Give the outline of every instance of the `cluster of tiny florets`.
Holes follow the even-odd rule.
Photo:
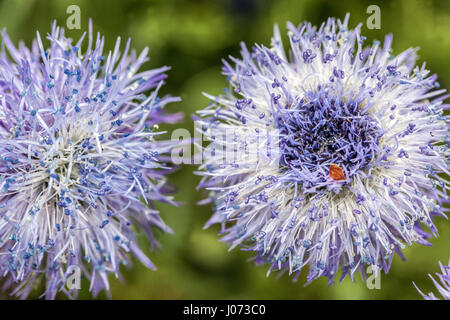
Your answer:
[[[413,243],[427,244],[428,230],[433,234],[437,233],[431,217],[443,214],[442,203],[447,198],[448,182],[438,174],[448,172],[448,118],[443,112],[444,90],[438,89],[437,77],[422,67],[416,67],[416,49],[410,49],[393,56],[391,46],[392,36],[388,35],[383,44],[377,41],[365,46],[366,38],[360,34],[361,25],[353,29],[347,29],[348,15],[343,22],[331,18],[318,29],[307,22],[297,26],[288,23],[290,52],[285,52],[277,26],[270,47],[256,45],[250,50],[242,44],[242,59],[231,58],[233,65],[225,61],[223,69],[232,89],[212,99],[210,106],[198,112],[200,116],[197,121],[203,133],[210,142],[204,150],[205,160],[199,171],[203,177],[200,187],[211,191],[207,200],[213,203],[214,214],[207,224],[221,223],[224,242],[255,252],[256,263],[269,263],[271,270],[282,270],[297,275],[305,266],[309,267],[308,282],[324,275],[333,279],[340,269],[343,278],[359,270],[364,276],[370,265],[375,273],[381,268],[388,272],[394,253]]]
[[[86,44],[85,35],[76,43],[65,37],[64,30],[54,24],[48,37],[49,47],[45,46],[39,34],[30,49],[23,44],[15,47],[4,31],[0,61],[0,273],[5,279],[5,288],[11,289],[13,294],[26,297],[32,288],[45,278],[45,298],[54,298],[59,290],[75,296],[77,290],[72,290],[66,284],[67,277],[76,274],[76,268],[90,280],[90,288],[95,294],[102,289],[109,289],[108,274],[118,275],[120,265],[130,263],[130,252],[151,269],[155,267],[139,248],[133,228],[135,224],[144,231],[152,244],[157,244],[153,232],[154,227],[169,231],[152,204],[154,200],[173,203],[165,177],[170,168],[161,158],[174,144],[157,138],[159,123],[176,121],[180,115],[168,115],[162,110],[165,104],[179,99],[170,97],[158,98],[158,90],[164,83],[166,67],[141,72],[137,71],[147,59],[147,48],[138,56],[130,48],[129,40],[121,55],[119,38],[113,51],[103,56],[104,38],[99,35],[94,43],[91,23]]]

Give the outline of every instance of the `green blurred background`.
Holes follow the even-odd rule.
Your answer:
[[[151,60],[143,67],[152,68],[162,65],[173,66],[163,92],[182,97],[182,102],[170,105],[168,109],[173,112],[182,111],[185,115],[184,122],[163,129],[187,128],[192,132],[191,114],[207,105],[208,101],[201,93],[219,94],[227,84],[221,73],[221,58],[239,55],[239,42],[243,41],[250,45],[256,42],[269,45],[274,23],[278,23],[284,32],[286,20],[297,24],[306,19],[317,25],[330,16],[342,18],[350,11],[350,27],[367,20],[366,8],[375,3],[381,8],[381,30],[368,30],[364,24],[363,33],[369,40],[376,39],[383,40],[386,33],[394,33],[394,55],[412,46],[420,48],[420,63],[427,61],[428,68],[439,75],[441,87],[450,89],[450,1],[405,0],[401,1],[266,0],[111,0],[107,1],[93,0],[78,1],[74,0],[0,0],[0,28],[5,27],[15,43],[22,39],[29,45],[37,29],[43,34],[48,33],[53,19],[65,27],[68,16],[66,10],[69,5],[76,4],[81,8],[81,30],[65,30],[67,34],[76,41],[87,28],[89,18],[93,18],[94,30],[106,35],[106,48],[111,51],[117,37],[132,38],[132,46],[139,51],[149,45]],[[406,263],[396,256],[389,274],[381,276],[381,289],[369,290],[358,275],[354,283],[349,278],[328,288],[326,278],[317,280],[307,287],[302,286],[307,272],[302,273],[298,282],[293,282],[287,274],[279,278],[276,272],[266,278],[267,266],[256,266],[246,261],[252,254],[238,249],[228,252],[226,245],[218,241],[218,226],[203,230],[203,225],[211,214],[211,206],[197,206],[196,202],[203,198],[195,189],[200,177],[193,176],[194,166],[188,164],[170,177],[170,181],[180,188],[175,198],[184,204],[178,208],[158,204],[162,217],[175,231],[175,235],[157,234],[163,248],[148,252],[158,271],[148,270],[135,260],[131,269],[124,269],[122,282],[110,276],[112,299],[421,299],[412,284],[412,280],[426,292],[435,290],[427,274],[439,271],[438,261],[449,262],[450,223],[442,218],[437,221],[440,237],[432,240],[433,248],[416,245],[405,250]],[[87,280],[83,280],[79,298],[90,299]],[[107,294],[103,293],[96,298],[106,298]],[[0,298],[8,298],[7,294],[2,292]],[[141,239],[145,248],[147,242]],[[36,291],[31,297],[37,298]]]

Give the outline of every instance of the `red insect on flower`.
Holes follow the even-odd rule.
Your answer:
[[[334,180],[337,181],[342,180],[346,180],[343,170],[337,165],[335,164],[330,164],[329,172],[329,176]]]

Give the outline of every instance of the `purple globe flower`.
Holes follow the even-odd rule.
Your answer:
[[[109,289],[108,274],[113,273],[118,276],[119,266],[130,262],[130,252],[149,268],[155,267],[136,244],[135,227],[142,228],[153,246],[157,244],[154,235],[154,227],[170,232],[153,205],[153,201],[173,202],[165,175],[170,169],[164,156],[173,146],[172,142],[158,139],[158,123],[177,121],[179,114],[169,115],[162,110],[165,105],[180,99],[171,97],[158,98],[158,91],[164,82],[166,67],[136,73],[147,59],[147,48],[137,57],[128,40],[123,54],[119,54],[120,38],[116,43],[114,50],[103,57],[104,38],[98,35],[94,43],[90,22],[87,50],[82,54],[81,46],[86,34],[76,43],[65,37],[64,30],[54,23],[48,36],[49,48],[45,47],[38,32],[31,49],[22,44],[16,49],[4,30],[0,63],[0,271],[5,280],[4,289],[12,289],[13,294],[25,298],[33,287],[45,279],[45,297],[52,300],[60,290],[73,297],[77,292],[66,286],[67,279],[76,273],[76,268],[90,280],[90,289],[96,295],[100,289]]]
[[[281,270],[297,275],[305,266],[309,267],[308,283],[321,276],[329,276],[331,284],[338,271],[342,269],[342,278],[359,270],[364,277],[371,265],[371,272],[388,271],[395,251],[401,255],[401,249],[414,243],[427,244],[428,231],[437,234],[431,216],[443,214],[442,204],[447,198],[448,181],[438,175],[442,172],[448,173],[448,117],[443,114],[444,90],[439,90],[435,75],[430,76],[425,66],[415,67],[416,49],[409,49],[396,56],[391,51],[392,36],[388,34],[383,45],[377,42],[364,47],[365,38],[360,33],[361,24],[351,31],[347,26],[348,14],[343,22],[331,18],[318,29],[307,22],[296,27],[288,22],[290,51],[285,53],[279,30],[276,26],[270,48],[257,44],[250,51],[242,44],[242,59],[231,58],[234,66],[225,61],[223,69],[232,89],[217,97],[208,96],[212,101],[209,107],[199,112],[198,126],[210,144],[203,150],[204,158],[199,172],[203,177],[199,187],[210,190],[210,195],[204,202],[212,201],[214,213],[206,227],[219,222],[222,226],[223,241],[256,253],[256,263],[269,263],[270,270]]]
[[[446,266],[439,262],[441,269],[442,274],[436,273],[438,280],[435,280],[431,274],[429,275],[439,292],[445,300],[450,300],[450,263],[449,261],[449,266]],[[425,294],[417,287],[415,283],[413,283],[416,288],[423,297],[427,300],[440,300],[439,298],[434,295],[435,294],[431,292],[427,295]]]

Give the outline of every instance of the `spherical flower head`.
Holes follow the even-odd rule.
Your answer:
[[[147,48],[138,57],[134,51],[130,52],[130,40],[120,55],[120,37],[116,43],[114,50],[103,57],[104,39],[98,34],[95,43],[90,22],[87,47],[83,54],[81,48],[86,34],[76,43],[65,37],[63,29],[53,24],[51,34],[47,35],[50,44],[46,48],[39,34],[30,49],[22,43],[16,49],[4,30],[0,60],[0,271],[6,279],[4,289],[12,289],[14,294],[25,298],[33,287],[45,279],[45,297],[52,299],[61,290],[73,297],[79,288],[71,289],[65,282],[78,271],[90,280],[90,289],[95,294],[102,289],[109,289],[108,274],[113,273],[118,276],[119,266],[130,262],[130,252],[149,268],[155,268],[136,243],[135,227],[142,229],[152,244],[156,245],[154,226],[165,231],[171,231],[163,222],[153,204],[154,200],[174,203],[169,193],[172,189],[166,183],[165,174],[171,170],[163,156],[174,146],[172,142],[159,139],[158,123],[177,121],[179,114],[168,115],[163,110],[165,104],[179,99],[170,97],[158,98],[158,91],[163,84],[167,67],[141,72],[137,71],[147,59]]]
[[[255,262],[270,264],[269,270],[281,270],[297,275],[305,266],[309,267],[307,283],[323,275],[333,279],[341,269],[341,279],[358,271],[364,276],[382,269],[388,273],[394,253],[413,243],[427,244],[428,232],[437,233],[431,216],[442,215],[442,203],[447,197],[448,182],[437,174],[448,173],[448,117],[443,114],[444,90],[437,89],[436,76],[429,76],[425,66],[415,67],[416,49],[409,49],[396,56],[392,54],[391,45],[392,36],[388,34],[383,45],[376,41],[370,45],[364,45],[365,39],[360,33],[361,24],[352,30],[347,28],[348,14],[343,22],[330,18],[318,28],[306,22],[297,27],[288,22],[290,50],[286,53],[276,26],[270,48],[257,44],[250,51],[242,44],[242,59],[231,58],[233,65],[225,61],[223,69],[232,89],[217,97],[209,96],[212,101],[209,107],[199,112],[198,124],[209,143],[204,150],[204,161],[200,168],[202,179],[200,187],[210,190],[209,201],[214,202],[214,214],[207,224],[222,223],[223,241],[256,252]]]

